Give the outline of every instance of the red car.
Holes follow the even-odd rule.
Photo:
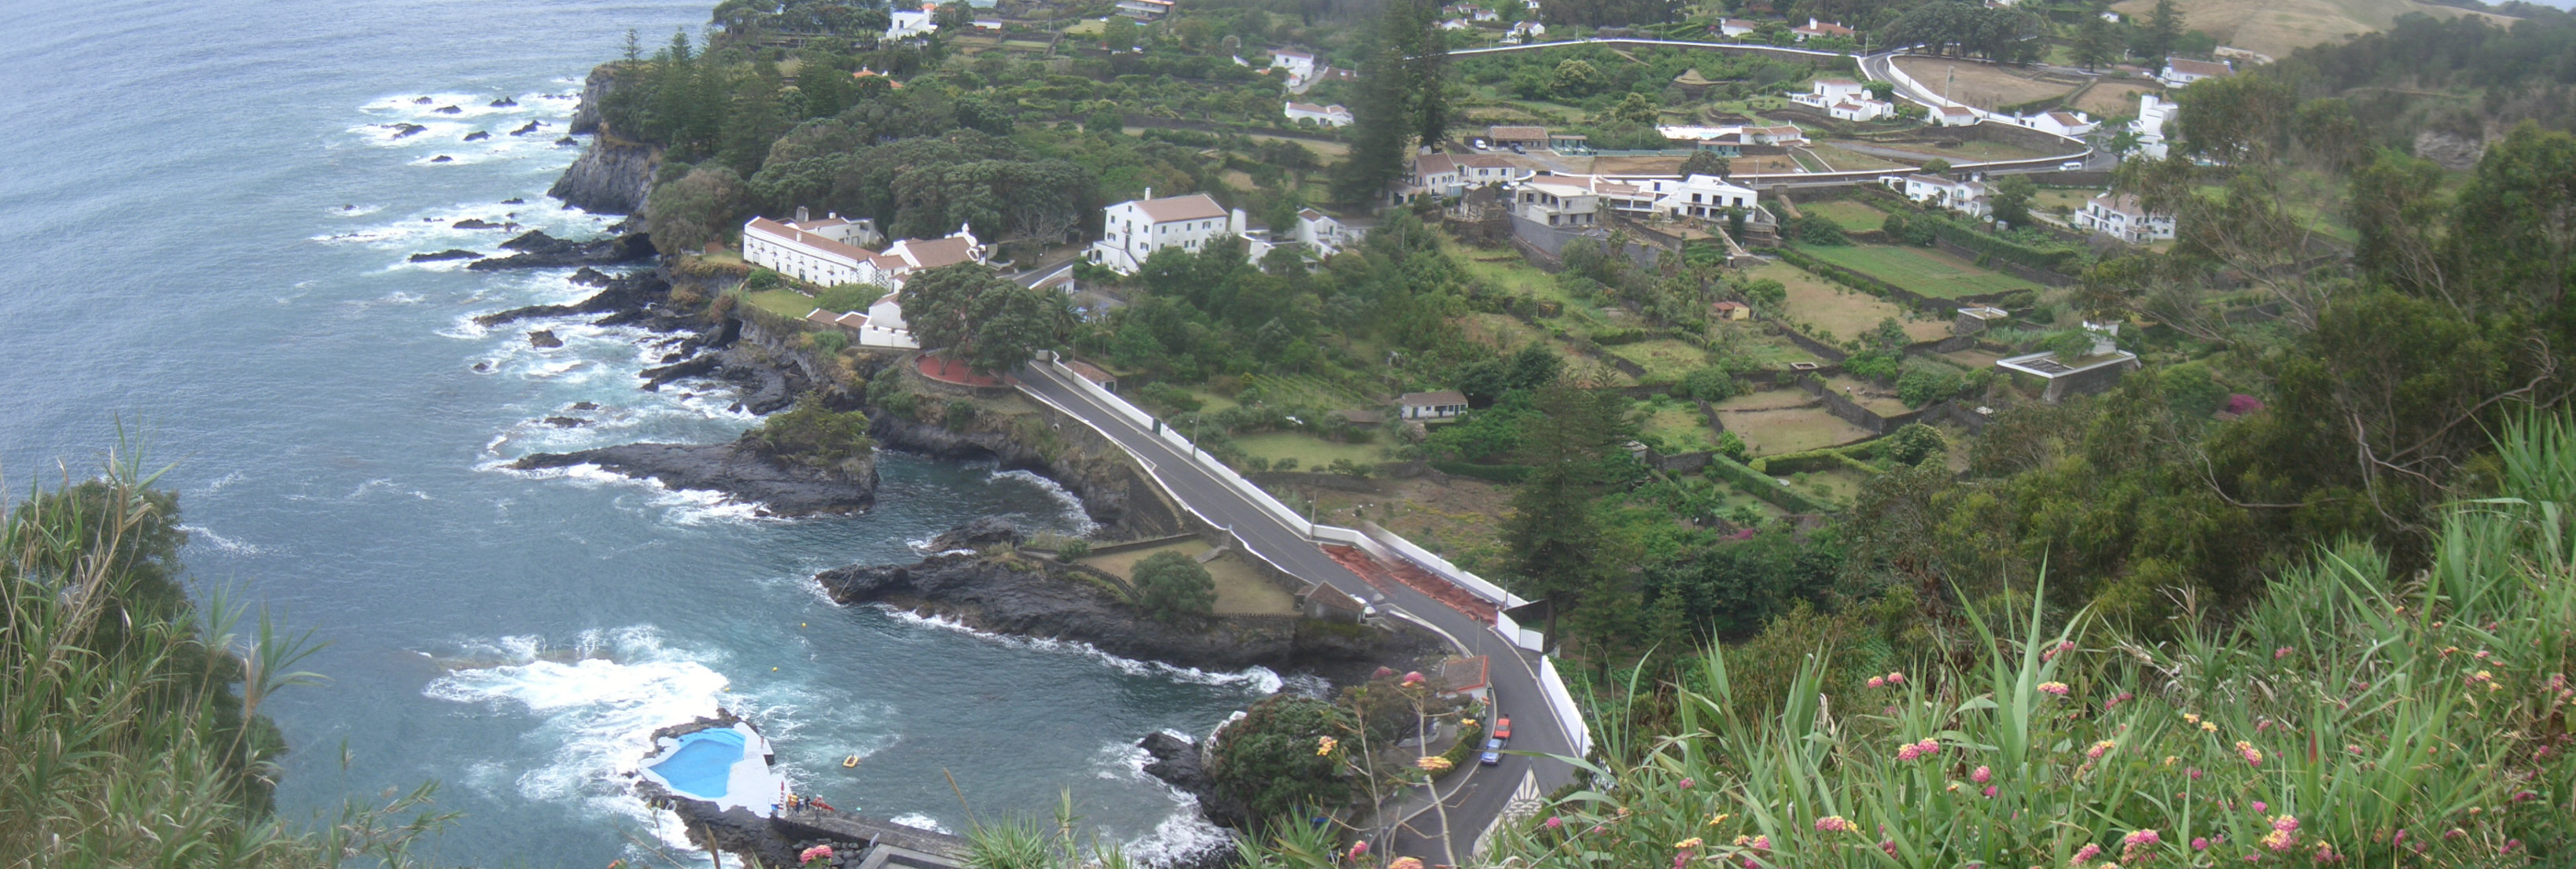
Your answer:
[[[1491,736],[1496,739],[1508,740],[1511,735],[1511,718],[1503,717],[1495,720]]]

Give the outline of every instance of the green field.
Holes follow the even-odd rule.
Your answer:
[[[1714,435],[1707,427],[1705,419],[1695,405],[1678,403],[1665,405],[1658,409],[1652,404],[1640,402],[1638,409],[1644,413],[1640,421],[1640,433],[1653,436],[1662,443],[1666,452],[1678,453],[1714,449]]]
[[[1684,375],[1708,364],[1708,354],[1699,346],[1673,339],[1658,339],[1602,348],[1605,352],[1645,367],[1646,373],[1640,380],[1653,383],[1676,382]]]
[[[1727,430],[1735,432],[1745,441],[1753,456],[1768,456],[1835,446],[1867,439],[1869,432],[1833,416],[1820,406],[1793,409],[1746,412],[1719,411]]]
[[[1233,442],[1248,454],[1275,461],[1284,458],[1298,459],[1300,470],[1315,469],[1330,465],[1335,459],[1346,459],[1356,464],[1372,465],[1386,460],[1385,437],[1380,437],[1376,442],[1359,444],[1334,442],[1312,435],[1296,432],[1266,432],[1233,437]]]
[[[1842,245],[1838,246],[1801,246],[1799,250],[1827,263],[1858,271],[1927,297],[1950,298],[2025,290],[2043,290],[2042,285],[2010,275],[1983,269],[1957,257],[1933,249],[1885,245]]]
[[[1860,336],[1890,317],[1901,322],[1911,341],[1935,340],[1948,334],[1947,324],[1908,320],[1909,312],[1900,306],[1862,292],[1829,282],[1785,262],[1768,264],[1747,273],[1748,278],[1778,280],[1787,290],[1782,312],[1792,320],[1806,324],[1809,336],[1824,339],[1816,330],[1829,333],[1834,343]]]
[[[815,308],[814,298],[796,291],[785,289],[771,289],[748,294],[747,300],[756,307],[788,318],[801,320]]]
[[[1881,228],[1887,215],[1882,211],[1861,203],[1844,200],[1833,200],[1799,205],[1800,213],[1826,217],[1844,229],[1854,231],[1875,230]]]

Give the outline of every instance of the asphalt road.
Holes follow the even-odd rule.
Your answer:
[[[1403,585],[1386,592],[1353,574],[1303,534],[1261,508],[1191,459],[1185,450],[1139,426],[1070,382],[1069,376],[1042,362],[1020,369],[1016,384],[1025,392],[1084,421],[1125,448],[1183,505],[1214,525],[1231,528],[1250,550],[1294,576],[1328,585],[1391,614],[1431,628],[1474,653],[1490,656],[1489,676],[1500,715],[1514,719],[1511,749],[1571,755],[1571,730],[1540,698],[1537,656],[1514,647],[1486,624]],[[1561,762],[1508,754],[1490,768],[1476,764],[1439,782],[1438,808],[1421,793],[1391,814],[1400,821],[1395,831],[1382,831],[1374,847],[1391,856],[1414,856],[1431,865],[1457,865],[1467,859],[1475,840],[1502,811],[1525,778],[1534,775],[1541,796],[1573,778],[1574,769]]]

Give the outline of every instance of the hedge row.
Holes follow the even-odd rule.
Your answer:
[[[1486,465],[1452,461],[1434,461],[1429,463],[1432,468],[1447,474],[1473,477],[1495,482],[1516,483],[1525,480],[1533,470],[1530,466],[1514,465]]]
[[[1820,513],[1833,511],[1834,505],[1814,499],[1780,483],[1768,475],[1737,462],[1721,454],[1712,454],[1705,472],[1724,479],[1752,495],[1794,513]]]
[[[1772,251],[1784,260],[1808,272],[1870,295],[1882,298],[1893,298],[1903,304],[1910,294],[1892,284],[1873,276],[1824,262],[1795,248],[1783,247]]]
[[[2081,254],[2079,250],[2061,247],[2046,248],[2021,243],[1981,231],[1944,212],[1923,211],[1915,220],[1927,220],[1940,239],[1977,251],[1980,255],[2010,261],[2034,268],[2066,274]]]
[[[1847,469],[1870,475],[1882,473],[1880,469],[1855,457],[1851,453],[1869,451],[1872,445],[1866,443],[1837,448],[1824,448],[1755,459],[1753,469],[1760,473],[1779,474]]]

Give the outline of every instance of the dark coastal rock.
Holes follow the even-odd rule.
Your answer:
[[[584,401],[572,404],[568,409],[574,411],[581,411],[585,412],[598,410],[601,406],[594,402]]]
[[[476,218],[468,218],[455,222],[451,228],[464,229],[500,229],[502,225]]]
[[[462,140],[468,142],[488,140],[491,134],[487,131],[482,131],[478,130],[465,135]]]
[[[509,199],[502,200],[500,204],[509,205],[517,205],[525,203],[525,199],[520,197],[513,197]]]
[[[576,417],[558,416],[550,416],[541,420],[546,424],[562,428],[573,428],[586,427],[592,425],[593,421]]]
[[[995,516],[984,516],[942,533],[930,542],[931,551],[977,550],[999,545],[1016,545],[1024,540],[1025,536],[1015,524],[1006,519]]]
[[[674,489],[714,490],[740,501],[757,503],[765,516],[802,516],[861,512],[874,505],[878,476],[873,453],[821,468],[792,456],[779,455],[753,431],[734,441],[708,445],[639,443],[561,454],[536,454],[513,462],[513,467],[525,470],[590,464],[631,477],[652,479]]]
[[[508,96],[503,96],[491,101],[488,105],[491,107],[515,107],[519,105],[514,99]]]
[[[605,288],[583,301],[568,305],[541,305],[518,308],[475,317],[475,322],[484,326],[495,326],[526,318],[612,313],[647,309],[668,297],[670,284],[653,270],[613,279]]]
[[[601,121],[601,112],[612,90],[619,85],[617,64],[601,64],[594,67],[586,77],[577,107],[569,122],[569,131],[574,134],[598,132]]]
[[[510,135],[517,136],[523,136],[536,131],[544,125],[541,121],[531,120],[522,126],[510,132]]]
[[[479,258],[483,255],[476,251],[460,249],[450,249],[445,251],[417,253],[408,256],[408,262],[429,262]]]
[[[561,348],[565,343],[550,330],[536,330],[528,333],[528,338],[532,346],[546,349]]]
[[[1137,744],[1151,757],[1143,768],[1144,772],[1197,799],[1202,813],[1212,822],[1226,827],[1240,829],[1253,819],[1248,805],[1238,800],[1225,798],[1218,793],[1212,775],[1204,768],[1199,746],[1160,731],[1146,737]]]
[[[433,102],[432,98],[425,96],[421,96],[415,98],[412,102],[415,104],[426,105]]]
[[[433,110],[433,112],[438,114],[453,115],[461,114],[462,110],[460,106],[448,105]]]
[[[428,128],[421,125],[409,123],[399,123],[388,126],[395,131],[393,138],[398,139],[405,138],[423,132]]]
[[[427,162],[436,163],[443,163],[452,162],[454,158],[448,155],[436,155]]]
[[[661,151],[651,146],[602,135],[594,138],[582,154],[546,192],[573,207],[596,214],[634,214],[642,208],[661,161]]]
[[[554,238],[539,230],[532,230],[503,243],[502,247],[519,252],[510,256],[479,260],[468,267],[475,270],[501,270],[523,268],[547,268],[618,264],[648,259],[656,253],[648,237],[642,234],[629,234],[583,242],[573,242]]]
[[[576,146],[580,144],[578,141],[570,136],[566,136],[558,139],[554,144],[558,146]]]
[[[567,282],[577,285],[605,287],[612,281],[610,276],[593,268],[585,266],[578,270],[569,278]]]
[[[1442,648],[1439,638],[1407,626],[1400,632],[1378,627],[1275,618],[1213,618],[1177,625],[1152,619],[1096,579],[1072,575],[1077,568],[1013,553],[991,555],[936,555],[911,565],[848,566],[817,574],[817,582],[842,605],[878,604],[951,618],[976,629],[1009,635],[1086,642],[1110,654],[1205,669],[1234,670],[1257,665],[1279,670],[1349,670],[1358,665],[1410,659]]]

